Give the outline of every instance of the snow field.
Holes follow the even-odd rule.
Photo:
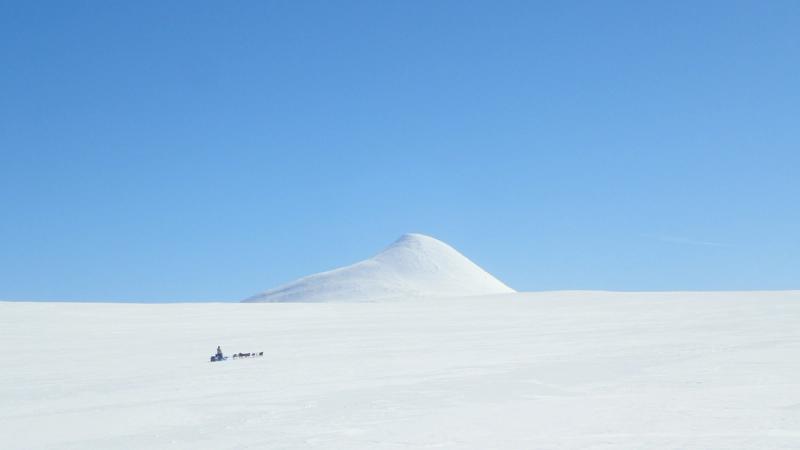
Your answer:
[[[800,446],[800,292],[669,293],[545,292],[462,298],[371,303],[171,304],[0,303],[0,338],[8,352],[0,365],[0,431],[5,449],[181,449],[270,448],[293,449],[501,448],[598,449],[625,448],[674,449],[788,449]],[[264,358],[209,363],[208,358],[219,344],[225,353],[264,351]]]

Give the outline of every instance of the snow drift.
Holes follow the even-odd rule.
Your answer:
[[[243,302],[295,302],[366,301],[404,297],[470,296],[516,292],[450,246],[434,238],[420,234],[406,234],[376,256],[349,266],[304,277],[285,285],[248,298]]]

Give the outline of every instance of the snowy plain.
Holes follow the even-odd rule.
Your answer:
[[[517,293],[465,298],[420,298],[405,301],[370,303],[144,304],[43,303],[0,302],[0,338],[6,353],[0,365],[0,447],[10,449],[301,449],[496,448],[519,449],[800,449],[800,291],[781,292],[649,293],[580,292]],[[209,363],[217,344],[226,353],[264,351],[264,358]]]

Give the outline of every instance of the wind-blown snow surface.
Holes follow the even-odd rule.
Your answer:
[[[0,338],[5,350],[0,369],[0,447],[10,449],[250,449],[542,448],[553,449],[787,449],[800,447],[800,292],[696,293],[625,293],[557,292],[385,303],[178,304],[166,305],[35,303],[0,303]],[[207,359],[219,343],[224,351],[264,351],[264,358],[210,363]]]
[[[245,302],[284,302],[371,301],[405,297],[462,296],[510,293],[514,291],[448,245],[432,237],[420,234],[406,234],[382,252],[371,258],[349,266],[304,277],[288,284],[249,298]]]

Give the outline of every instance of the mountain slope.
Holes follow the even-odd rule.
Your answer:
[[[285,285],[248,298],[244,302],[291,302],[366,301],[402,297],[425,296],[464,296],[516,292],[488,273],[450,246],[434,238],[420,234],[406,234],[376,256],[349,266],[304,277]]]

